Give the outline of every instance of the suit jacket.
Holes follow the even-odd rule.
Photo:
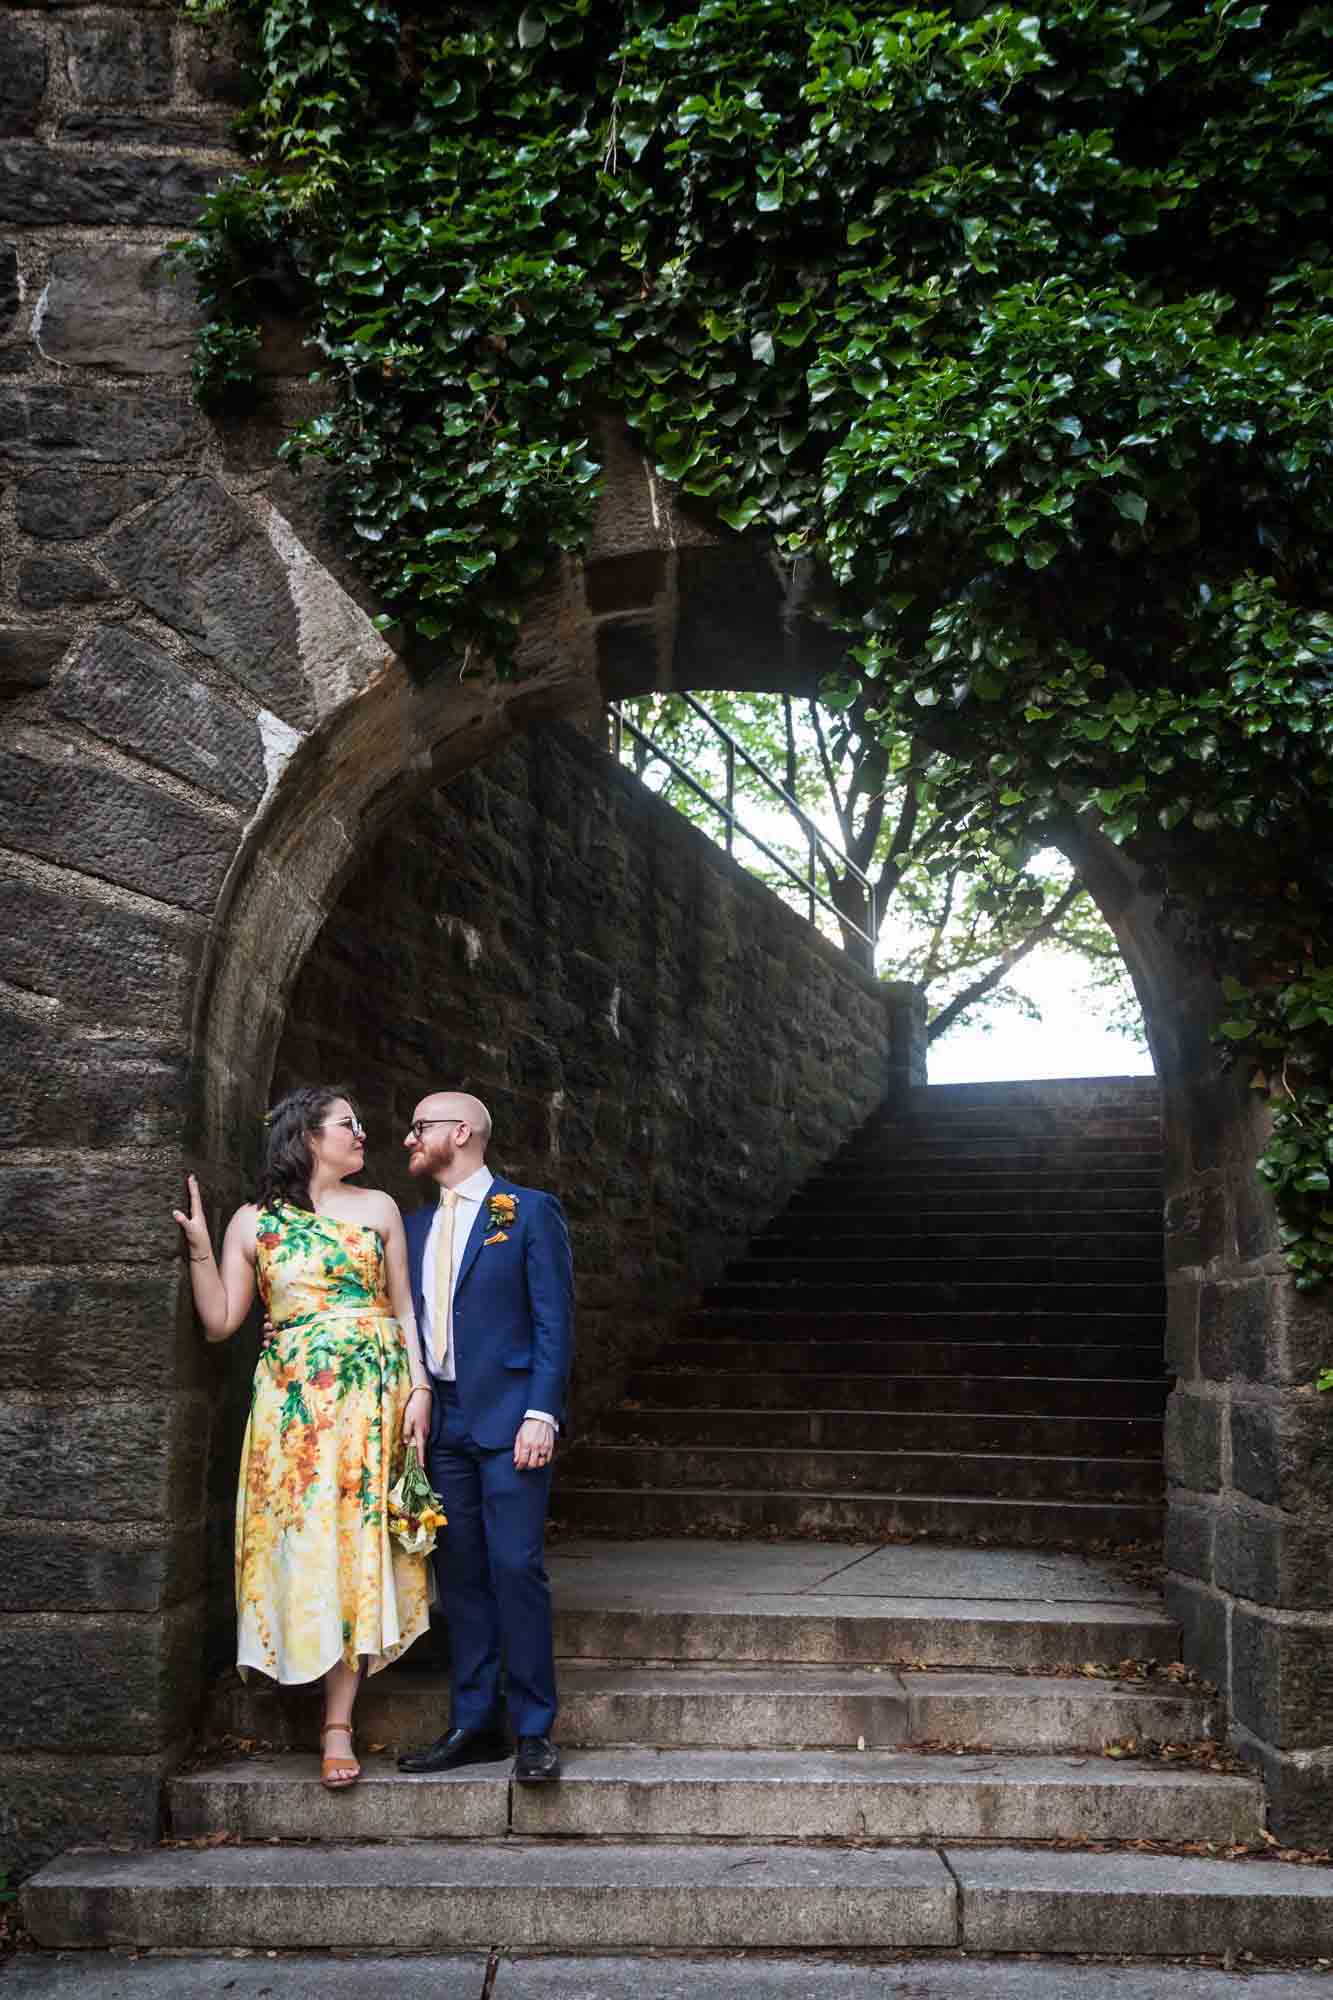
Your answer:
[[[573,1344],[573,1271],[568,1230],[559,1200],[544,1191],[522,1187],[497,1175],[461,1251],[454,1293],[453,1326],[454,1362],[459,1403],[470,1434],[485,1449],[501,1449],[511,1445],[528,1408],[544,1410],[562,1422]],[[436,1208],[432,1204],[408,1215],[405,1222],[413,1303],[420,1328],[423,1309],[422,1285],[425,1244]],[[514,1203],[513,1222],[497,1224],[488,1205],[496,1195],[509,1196]]]

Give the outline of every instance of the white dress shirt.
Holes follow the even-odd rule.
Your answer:
[[[450,1382],[456,1381],[454,1346],[454,1301],[463,1254],[480,1209],[494,1182],[494,1175],[484,1165],[453,1190],[457,1197],[454,1219],[452,1288],[445,1309],[446,1346],[442,1361],[436,1357],[434,1334],[438,1304],[436,1297],[436,1251],[443,1210],[438,1203],[424,1242],[422,1265],[422,1312],[419,1332],[425,1366],[434,1379]],[[545,1411],[525,1410],[525,1418],[542,1420],[557,1429],[554,1418]]]

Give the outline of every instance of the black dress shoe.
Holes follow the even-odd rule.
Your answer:
[[[437,1773],[473,1764],[499,1761],[508,1755],[509,1743],[504,1731],[493,1726],[475,1728],[455,1728],[428,1746],[401,1754],[397,1760],[398,1769],[408,1773]]]
[[[520,1782],[542,1782],[557,1779],[561,1773],[561,1762],[557,1751],[547,1736],[533,1735],[519,1737],[513,1772],[514,1779]]]

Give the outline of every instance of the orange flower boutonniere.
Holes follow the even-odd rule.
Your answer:
[[[516,1221],[517,1198],[504,1192],[488,1196],[487,1207],[493,1233],[484,1237],[484,1244],[488,1246],[508,1240],[508,1229]]]

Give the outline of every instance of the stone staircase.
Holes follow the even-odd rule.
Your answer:
[[[431,1779],[398,1774],[392,1753],[446,1726],[447,1677],[411,1660],[370,1682],[358,1708],[363,1782],[334,1796],[318,1785],[318,1696],[226,1680],[213,1698],[207,1752],[167,1785],[168,1842],[153,1850],[65,1854],[25,1885],[22,1916],[42,1949],[5,1976],[5,1993],[147,2000],[207,1993],[497,2000],[709,2000],[981,1996],[988,2000],[1210,2000],[1253,1988],[1232,1963],[1333,1958],[1333,1871],[1264,1859],[1262,1785],[1219,1755],[1214,1699],[1178,1665],[1179,1634],[1141,1568],[1082,1545],[1152,1539],[1158,1526],[1161,1324],[1160,1166],[1153,1087],[1119,1083],[937,1090],[862,1134],[726,1276],[600,1439],[572,1453],[559,1511],[596,1534],[558,1540],[551,1557],[566,1773],[559,1786],[515,1787],[506,1762]],[[1209,1960],[1208,1972],[1087,1965],[1084,1956]],[[1313,1968],[1261,1981],[1274,2000],[1329,1991]]]
[[[228,1680],[213,1705],[214,1753],[168,1785],[171,1844],[138,1853],[70,1853],[47,1866],[24,1889],[24,1920],[47,1952],[131,1949],[145,1968],[180,1953],[178,1993],[223,1991],[217,1953],[302,1953],[311,1992],[324,1992],[315,1953],[423,1953],[461,1982],[429,1990],[506,1996],[507,1953],[551,1953],[555,1994],[655,1993],[649,1952],[681,1953],[663,1997],[731,1993],[714,1953],[774,1953],[771,1993],[790,1992],[782,1964],[815,1951],[840,1962],[889,1951],[987,1958],[1017,1953],[1322,1955],[1333,1952],[1333,1872],[1223,1855],[1259,1844],[1263,1796],[1255,1778],[1211,1768],[1211,1697],[1174,1668],[1178,1634],[1151,1592],[1121,1564],[1076,1554],[899,1546],[591,1540],[554,1552],[566,1775],[558,1787],[514,1787],[505,1763],[432,1779],[400,1776],[391,1751],[438,1733],[447,1712],[447,1684],[437,1672],[394,1670],[368,1685],[359,1716],[366,1777],[352,1792],[330,1796],[317,1783],[317,1700]],[[1178,1762],[1103,1755],[1129,1739],[1179,1745]],[[361,1994],[406,1990],[390,1971]],[[634,1955],[618,1972],[598,1973],[605,1953]],[[1071,1965],[1061,1995],[1082,1991]]]
[[[1153,1078],[931,1087],[869,1123],[725,1274],[654,1362],[631,1382],[629,1400],[561,1465],[554,1512],[575,1531],[656,1534],[745,1532],[876,1538],[901,1535],[1094,1546],[1158,1539],[1161,1530],[1164,1291],[1159,1093]]]

